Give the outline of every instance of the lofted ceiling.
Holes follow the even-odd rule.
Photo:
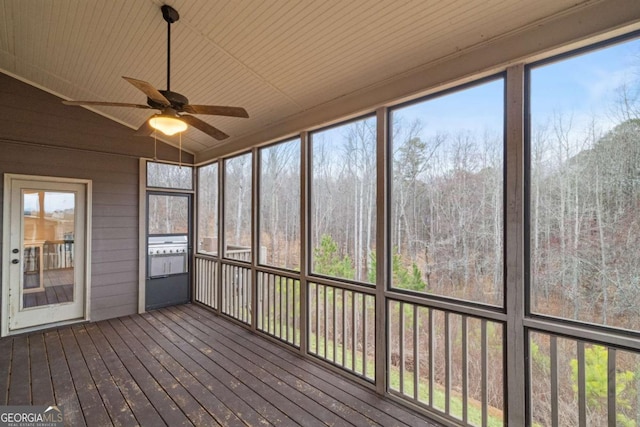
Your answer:
[[[184,132],[182,142],[185,149],[198,155],[257,133],[261,130],[406,74],[415,69],[538,25],[548,19],[606,1],[556,0],[417,0],[413,1],[343,0],[275,0],[269,1],[247,0],[222,1],[204,0],[0,0],[0,70],[64,99],[110,101],[145,104],[145,96],[120,77],[126,76],[144,80],[163,90],[166,85],[166,25],[159,7],[165,3],[177,9],[181,19],[172,26],[171,89],[188,96],[190,103],[241,106],[249,112],[250,119],[198,116],[230,135],[229,139],[220,142],[194,129]],[[94,111],[136,129],[150,116],[147,110],[93,106]],[[84,108],[65,106],[59,108]]]

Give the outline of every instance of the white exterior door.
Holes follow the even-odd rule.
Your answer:
[[[87,210],[91,183],[87,181],[34,177],[6,174],[5,179],[5,196],[3,238],[3,302],[2,335],[6,335],[72,321],[85,320],[87,316],[88,256],[88,221]]]

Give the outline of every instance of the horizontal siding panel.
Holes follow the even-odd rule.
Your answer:
[[[97,252],[108,250],[119,250],[138,249],[138,243],[139,243],[137,238],[130,238],[126,239],[92,239],[92,251]]]
[[[91,295],[92,301],[94,301],[105,298],[110,297],[114,297],[118,296],[123,298],[129,301],[137,301],[138,288],[133,289],[129,288],[125,288],[122,286],[116,286],[122,284],[118,284],[111,286],[99,286],[92,288]]]
[[[120,239],[125,239],[138,238],[137,229],[127,228],[101,228],[93,230],[93,240],[103,240],[116,241]]]
[[[124,303],[120,305],[111,307],[97,308],[92,311],[91,320],[96,321],[114,318],[118,317],[125,316],[137,313],[138,305],[137,307],[137,301],[134,303]]]
[[[133,204],[137,209],[138,199],[138,195],[134,193],[132,194],[122,194],[110,192],[94,192],[94,202],[97,204],[103,204],[111,206],[130,206]]]
[[[138,267],[138,263],[137,259],[122,261],[114,262],[110,262],[92,263],[92,275],[96,276],[105,274],[109,274],[114,272],[123,273],[133,272],[137,275]]]
[[[92,298],[92,306],[95,310],[99,310],[111,307],[112,308],[118,307],[122,305],[129,305],[133,303],[137,303],[137,297],[132,294],[120,294],[116,295],[111,295],[99,298]]]
[[[119,249],[117,250],[103,250],[99,251],[93,250],[92,255],[92,266],[96,266],[97,264],[131,260],[138,260],[138,249]]]
[[[109,286],[117,284],[126,288],[130,286],[137,288],[138,279],[138,275],[137,271],[119,272],[114,270],[113,272],[102,274],[92,274],[92,287],[105,286]]]
[[[113,228],[117,228],[134,229],[137,234],[138,224],[137,217],[133,217],[126,219],[121,217],[105,216],[98,216],[99,213],[94,212],[93,219],[93,225],[94,229]]]
[[[98,181],[94,187],[94,192],[100,194],[120,194],[124,195],[137,197],[139,193],[139,185],[131,185],[131,182],[127,183],[118,183],[103,181]],[[117,174],[121,172],[115,171],[111,173]]]
[[[117,217],[123,217],[137,218],[138,212],[138,205],[132,206],[121,205],[115,206],[103,203],[99,201],[94,200],[93,208],[94,216]]]

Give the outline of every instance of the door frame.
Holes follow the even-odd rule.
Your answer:
[[[2,213],[3,217],[2,240],[2,275],[1,284],[2,300],[0,326],[0,337],[43,329],[61,325],[82,322],[90,320],[91,267],[92,217],[92,180],[82,179],[5,173],[3,188],[3,206]],[[84,314],[83,318],[44,324],[12,331],[9,328],[9,311],[10,307],[9,292],[9,272],[7,266],[11,257],[10,245],[11,229],[11,210],[12,204],[11,189],[13,180],[84,185],[86,191],[85,198],[85,213],[84,236],[85,240],[84,267]]]
[[[150,259],[148,255],[149,227],[149,222],[150,208],[149,199],[151,195],[174,197],[183,197],[187,198],[187,207],[188,211],[187,218],[187,237],[188,241],[187,260],[187,272],[183,274],[187,277],[188,285],[188,302],[192,301],[194,277],[193,272],[194,268],[193,263],[193,255],[194,225],[193,221],[194,197],[193,192],[182,190],[175,190],[159,188],[148,188],[145,194],[145,226],[144,231],[145,235],[144,242],[144,268],[145,278],[144,299],[145,303],[144,312],[148,311],[146,296],[149,280],[155,280],[150,277]],[[167,236],[174,235],[182,235],[182,233],[168,233]],[[159,236],[157,233],[153,235]]]

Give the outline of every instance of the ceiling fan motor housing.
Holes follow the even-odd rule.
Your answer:
[[[179,20],[179,15],[177,11],[173,8],[171,6],[165,4],[165,5],[161,6],[161,10],[163,15],[164,20],[170,24],[175,22]]]
[[[183,111],[183,106],[189,104],[188,99],[183,95],[179,93],[170,91],[162,90],[158,91],[171,103],[171,107],[180,112]],[[161,110],[165,108],[166,106],[152,99],[147,97],[147,102],[150,107]]]

